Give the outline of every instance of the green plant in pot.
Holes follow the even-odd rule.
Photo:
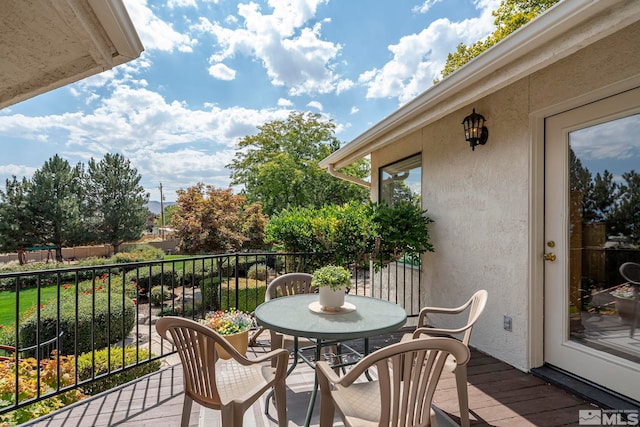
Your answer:
[[[332,265],[328,265],[314,271],[311,285],[318,287],[319,297],[319,303],[323,310],[330,311],[339,311],[344,304],[345,296],[347,289],[351,283],[351,273],[344,267]]]

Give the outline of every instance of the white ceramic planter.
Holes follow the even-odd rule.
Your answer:
[[[326,310],[337,310],[344,305],[345,301],[346,288],[344,287],[337,290],[332,290],[329,286],[319,287],[319,303],[322,308]]]

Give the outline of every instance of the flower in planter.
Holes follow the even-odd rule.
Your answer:
[[[351,283],[351,273],[346,268],[332,265],[328,265],[314,271],[311,284],[319,288],[324,287],[329,287],[333,290],[337,290],[343,287],[349,287]]]
[[[211,328],[221,335],[229,335],[247,331],[253,326],[253,318],[247,313],[237,310],[231,310],[225,311],[219,310],[217,311],[208,313],[203,322],[203,323]]]
[[[627,299],[633,299],[634,297],[634,288],[630,285],[626,284],[621,286],[610,292],[611,295],[615,297]]]

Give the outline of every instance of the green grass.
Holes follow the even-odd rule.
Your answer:
[[[2,291],[0,294],[0,325],[6,326],[11,325],[11,326],[15,325],[16,311],[16,296],[15,291]],[[38,291],[37,287],[30,289],[25,289],[20,291],[20,314],[37,305]],[[40,288],[40,297],[41,305],[57,297],[57,286],[55,285]]]

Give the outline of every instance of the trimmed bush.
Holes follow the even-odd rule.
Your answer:
[[[219,295],[221,280],[219,277],[208,277],[202,281],[200,288],[202,297],[203,305],[204,309],[215,309],[219,308],[219,303],[220,293]]]
[[[265,264],[253,264],[249,269],[247,273],[247,278],[251,279],[262,280],[266,280],[268,275],[273,273],[273,270],[269,269]]]
[[[120,261],[123,262],[132,262],[156,260],[161,260],[164,258],[165,254],[163,250],[148,244],[135,244],[125,246],[122,251],[112,257],[115,259],[129,259],[133,261]]]
[[[160,305],[167,299],[171,298],[172,294],[170,290],[165,287],[161,286],[155,286],[151,289],[150,296],[150,300],[153,305]]]
[[[95,307],[92,293],[88,292],[81,293],[78,297],[77,337],[76,333],[76,310],[75,295],[60,299],[60,330],[64,331],[62,353],[66,355],[74,354],[74,344],[77,340],[78,354],[90,351],[94,348],[99,349],[121,341],[131,332],[134,326],[136,313],[135,306],[131,300],[118,293],[112,293],[111,297],[104,291],[96,291],[95,296]],[[56,337],[57,304],[55,299],[41,308],[40,329],[40,342]],[[20,327],[20,347],[27,347],[36,344],[36,335],[37,317],[34,313],[22,320]],[[95,309],[95,317],[92,312]]]
[[[153,287],[163,285],[164,287],[169,289],[180,285],[181,283],[180,271],[164,270],[161,265],[157,265],[150,268],[147,266],[136,269],[129,270],[126,275],[127,282],[136,282],[140,288],[142,293],[144,293]]]
[[[111,372],[121,369],[123,366],[123,348],[113,346],[95,351],[95,372],[92,377],[92,372],[93,356],[91,352],[82,354],[78,358],[78,376],[81,382],[108,373],[110,365]],[[160,369],[161,363],[158,359],[126,370],[117,374],[113,374],[108,377],[99,379],[81,386],[85,394],[94,395],[143,376],[156,371]],[[137,361],[145,361],[155,356],[146,349],[140,347],[136,353],[136,347],[128,346],[124,350],[124,363],[125,367],[135,365]]]

